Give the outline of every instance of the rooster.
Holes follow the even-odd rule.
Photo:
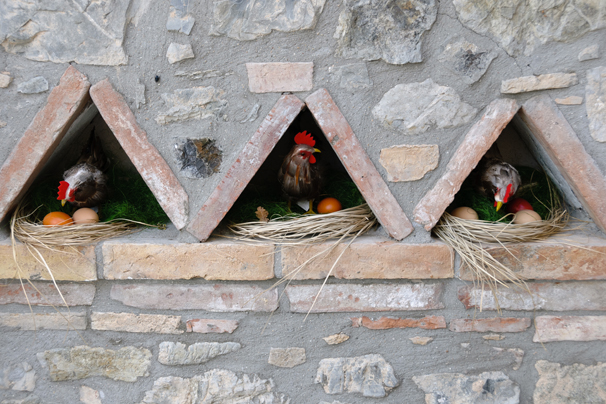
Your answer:
[[[291,149],[284,159],[278,174],[278,181],[280,182],[282,190],[288,199],[288,207],[290,211],[291,202],[303,199],[309,200],[309,209],[306,213],[313,213],[313,201],[319,194],[322,183],[322,175],[321,171],[316,163],[316,159],[313,153],[318,153],[321,151],[314,147],[315,141],[312,136],[305,131],[297,134],[294,139],[296,144]]]
[[[109,162],[104,153],[100,143],[96,136],[93,129],[87,144],[83,149],[81,155],[76,164],[63,173],[64,181],[60,181],[59,190],[57,199],[60,200],[63,207],[67,201],[78,208],[85,207],[94,207],[104,202],[108,194],[107,177],[104,173],[108,166]]]
[[[510,164],[498,158],[484,156],[480,162],[476,170],[475,185],[475,189],[480,193],[494,200],[494,206],[498,212],[503,204],[507,203],[520,187],[521,179],[517,170]]]

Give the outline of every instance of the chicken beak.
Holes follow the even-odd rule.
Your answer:
[[[503,204],[501,201],[497,201],[496,204],[496,211],[499,211]]]
[[[64,206],[65,206],[66,202],[66,199],[62,199],[61,201],[61,205]]]
[[[316,148],[312,149],[314,150],[314,152],[320,153],[322,152],[318,149]]]

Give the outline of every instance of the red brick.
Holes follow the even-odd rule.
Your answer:
[[[278,62],[276,63],[246,63],[249,83],[249,90],[254,93],[281,92],[286,92],[309,91],[313,88],[313,62],[295,63]]]
[[[497,317],[493,318],[471,319],[454,319],[450,321],[449,330],[455,332],[497,332],[501,333],[506,332],[521,332],[527,329],[531,324],[530,318],[504,318]]]
[[[391,237],[397,240],[402,240],[414,230],[412,225],[367,154],[355,135],[352,129],[326,89],[320,89],[306,98],[307,106],[345,168],[379,221]]]
[[[535,321],[536,331],[532,341],[536,342],[571,341],[583,341],[606,340],[606,316],[538,316]]]
[[[283,95],[274,106],[251,138],[219,184],[188,226],[187,231],[202,241],[206,240],[224,217],[268,156],[281,137],[301,111],[305,105],[296,96],[290,95]]]
[[[429,316],[419,319],[393,318],[394,317],[381,317],[376,320],[371,319],[368,317],[364,316],[351,318],[353,327],[364,327],[370,329],[379,330],[395,328],[411,328],[434,329],[439,329],[446,328],[445,318],[442,316]]]
[[[524,103],[518,115],[547,154],[574,192],[580,203],[603,232],[606,232],[606,179],[593,159],[586,151],[573,129],[547,94],[532,98]]]
[[[234,320],[203,319],[194,319],[186,321],[186,332],[203,333],[232,333],[239,325],[238,321]]]
[[[9,304],[13,303],[22,304],[48,306],[48,305],[59,306],[66,306],[91,305],[95,295],[95,286],[91,284],[63,283],[58,284],[60,295],[54,283],[50,282],[30,282],[24,281],[22,285],[17,283],[4,285],[0,286],[0,304]]]
[[[189,204],[188,196],[169,166],[155,147],[148,141],[146,132],[139,126],[132,112],[122,96],[114,90],[109,81],[106,79],[94,85],[90,90],[90,94],[101,115],[161,206],[177,229],[182,229],[187,224]]]
[[[331,312],[366,312],[391,311],[427,310],[444,308],[442,300],[443,284],[426,284],[416,283],[414,284],[391,285],[383,284],[362,285],[350,284],[326,284],[323,288],[311,311],[312,313]],[[286,294],[290,302],[290,310],[293,312],[308,313],[320,289],[320,285],[291,285],[286,288]]]
[[[514,272],[522,279],[577,280],[583,280],[606,279],[606,240],[599,238],[565,236],[561,243],[554,239],[545,242],[521,243],[504,247],[496,247],[486,248],[487,252]],[[473,281],[473,275],[464,264],[460,271],[460,279]]]
[[[512,99],[498,99],[489,104],[480,120],[471,128],[447,165],[445,172],[430,191],[425,194],[414,210],[414,220],[423,225],[428,232],[434,227],[459,190],[463,182],[468,176],[514,116],[518,109],[516,101]]]
[[[52,90],[45,105],[37,114],[13,150],[0,169],[0,199],[0,222],[12,210],[27,191],[42,169],[74,121],[83,111],[89,99],[88,93],[90,85],[85,75],[70,65],[61,77],[59,85]]]
[[[135,284],[131,285],[113,285],[110,294],[111,298],[119,301],[128,306],[149,309],[189,310],[203,310],[217,312],[261,311],[265,312],[275,310],[278,306],[278,294],[276,289],[265,292],[263,288],[250,285],[209,284],[183,285],[166,285]]]
[[[341,279],[427,279],[450,278],[454,276],[454,251],[448,246],[440,242],[428,244],[404,244],[383,238],[375,237],[361,237],[349,246],[347,251],[341,256],[331,275]],[[297,268],[312,256],[320,253],[331,246],[334,242],[304,246],[282,246],[282,272],[284,276]],[[305,265],[292,279],[324,279],[339,256],[346,247],[348,243],[342,243],[329,254],[321,257]]]

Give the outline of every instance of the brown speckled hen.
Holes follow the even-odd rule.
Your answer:
[[[310,201],[308,213],[314,213],[312,208],[314,199],[318,196],[322,183],[322,174],[313,154],[321,151],[314,147],[315,141],[312,136],[304,131],[297,134],[294,139],[296,143],[284,159],[278,174],[278,179],[281,185],[282,190],[287,197],[290,210],[291,202],[306,199]]]
[[[509,201],[517,191],[521,184],[521,179],[517,170],[510,164],[496,157],[483,157],[476,169],[475,188],[478,192],[494,200],[494,205],[497,211],[501,208],[501,206]]]

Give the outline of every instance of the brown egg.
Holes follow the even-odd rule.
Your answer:
[[[471,208],[467,207],[458,207],[451,212],[451,216],[452,215],[459,218],[467,220],[478,220],[478,215],[476,211]]]
[[[46,215],[43,219],[43,226],[54,226],[71,225],[75,223],[70,216],[66,213],[57,211],[56,212],[52,212]]]
[[[541,219],[540,215],[536,212],[532,210],[522,210],[517,212],[514,216],[513,223],[516,224],[523,224],[536,221],[540,221]]]
[[[73,215],[73,219],[76,224],[95,223],[99,221],[98,214],[93,210],[89,208],[81,208],[76,210]]]

